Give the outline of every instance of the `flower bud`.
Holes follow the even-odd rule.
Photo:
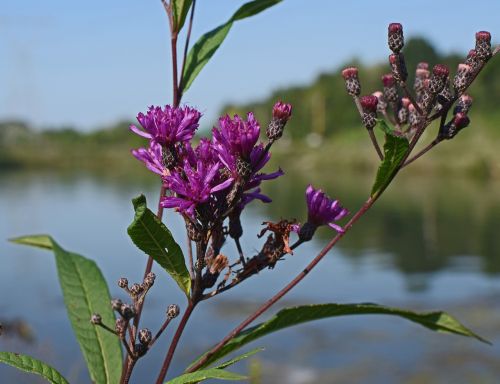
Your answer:
[[[102,324],[102,318],[100,314],[95,313],[95,314],[92,315],[91,318],[90,322],[95,325],[99,325]]]
[[[125,320],[129,320],[135,317],[135,310],[128,304],[122,304],[122,305],[119,312],[121,315]]]
[[[121,305],[122,307],[123,303],[120,299],[115,299],[111,300],[111,305],[112,309],[116,311],[120,311]]]
[[[138,337],[141,344],[143,344],[148,345],[152,339],[152,334],[150,330],[146,328],[139,330]]]
[[[121,277],[118,281],[118,286],[121,288],[128,289],[128,279],[124,277]]]
[[[453,84],[456,95],[463,93],[470,83],[472,79],[473,73],[472,67],[467,64],[460,63],[454,78]]]
[[[444,86],[442,91],[438,94],[437,99],[437,103],[436,107],[437,111],[438,111],[442,110],[447,103],[451,100],[453,96],[450,89],[450,81],[448,77],[445,82],[445,86]]]
[[[429,83],[429,90],[432,94],[436,95],[440,93],[444,87],[449,74],[449,70],[447,66],[442,64],[438,64],[434,66],[431,77]]]
[[[143,287],[139,284],[138,283],[134,283],[130,288],[130,292],[132,296],[137,297],[144,291]]]
[[[408,106],[411,104],[410,99],[405,97],[406,98],[402,98],[401,103],[401,107],[398,112],[398,122],[401,124],[406,124],[408,120],[409,114]]]
[[[146,344],[136,343],[134,347],[134,351],[135,355],[139,358],[143,356],[147,353],[148,349],[147,345]]]
[[[428,64],[423,62],[422,61],[417,67],[415,75],[414,86],[414,90],[416,94],[417,102],[420,102],[421,97],[425,88],[425,81],[430,78],[430,73],[428,69]]]
[[[149,272],[144,279],[143,284],[146,289],[149,289],[154,284],[156,276],[153,272]]]
[[[352,96],[359,96],[361,92],[361,85],[358,76],[358,69],[355,67],[348,67],[342,71],[342,77],[344,78],[346,87],[347,93]]]
[[[368,129],[373,129],[378,121],[376,121],[377,115],[377,110],[378,98],[372,94],[368,96],[364,96],[360,98],[360,103],[362,107],[363,111],[362,124]]]
[[[285,125],[290,118],[292,113],[292,105],[283,103],[279,101],[273,106],[273,115],[271,120],[267,128],[266,132],[268,139],[272,142],[282,137]]]
[[[408,74],[403,54],[399,53],[400,54],[391,54],[389,57],[389,61],[394,78],[399,82],[405,82],[408,76]]]
[[[173,319],[177,317],[179,315],[180,311],[180,307],[176,304],[173,304],[169,305],[166,313],[168,318]]]
[[[388,29],[388,44],[390,49],[396,54],[400,52],[404,45],[404,41],[403,28],[400,23],[390,23]]]
[[[413,104],[410,104],[408,107],[409,114],[408,117],[408,123],[412,128],[416,128],[421,123],[422,119],[422,118],[418,112]]]
[[[115,322],[115,330],[121,339],[122,338],[124,337],[127,324],[126,323],[122,318],[118,318]]]
[[[428,70],[429,68],[429,64],[426,62],[420,62],[418,63],[416,68],[419,69]]]
[[[473,49],[471,50],[470,50],[465,61],[465,64],[469,65],[472,69],[473,73],[479,67],[481,62],[477,56],[477,54],[475,50]]]
[[[460,112],[467,114],[471,107],[473,100],[471,96],[467,94],[463,94],[458,100],[453,112],[455,116],[456,115]]]
[[[398,99],[398,95],[395,80],[393,75],[391,74],[386,74],[382,76],[382,82],[384,86],[384,92],[383,90],[384,99],[388,101],[387,102],[391,103],[395,103]]]
[[[460,112],[455,114],[452,120],[441,128],[438,136],[440,140],[446,139],[449,140],[455,137],[458,133],[461,130],[469,125],[470,121],[469,117],[464,113]]]
[[[386,110],[387,106],[387,102],[386,102],[382,92],[378,91],[375,92],[371,94],[376,97],[377,97],[378,101],[377,106],[377,112],[383,113]]]
[[[491,34],[486,31],[481,31],[476,33],[476,42],[475,49],[477,57],[480,61],[486,61],[492,56],[491,47]]]

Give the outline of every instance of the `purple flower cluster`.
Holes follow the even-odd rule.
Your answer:
[[[220,118],[218,126],[212,129],[213,139],[203,138],[195,147],[191,144],[201,113],[190,107],[175,108],[168,105],[163,108],[151,106],[146,114],[140,113],[137,118],[143,130],[131,125],[131,130],[141,136],[150,139],[149,148],[140,148],[132,151],[133,155],[145,164],[147,168],[161,177],[167,192],[161,203],[165,208],[174,208],[192,221],[207,224],[223,219],[225,215],[233,209],[240,211],[255,198],[267,203],[271,201],[269,197],[261,193],[260,186],[262,181],[274,179],[284,174],[281,169],[269,174],[260,172],[270,158],[269,148],[258,142],[260,133],[260,125],[252,113],[248,114],[246,120],[236,115],[232,118],[227,115]],[[275,108],[286,111],[291,111],[291,106],[280,102]]]

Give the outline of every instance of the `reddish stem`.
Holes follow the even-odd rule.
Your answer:
[[[164,380],[171,362],[176,349],[184,329],[194,308],[195,308],[196,302],[190,301],[175,333],[166,356],[165,357],[162,367],[157,379],[156,384],[162,384]]]

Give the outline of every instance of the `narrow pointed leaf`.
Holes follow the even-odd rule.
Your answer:
[[[384,187],[391,177],[393,172],[401,160],[403,159],[407,152],[409,147],[409,141],[404,137],[396,136],[383,120],[378,120],[378,125],[385,133],[384,155],[384,159],[379,166],[371,193],[372,196],[376,194],[382,187]]]
[[[147,208],[146,199],[143,194],[133,200],[135,212],[135,216],[133,221],[127,230],[130,237],[136,246],[151,257],[169,273],[186,295],[189,295],[191,281],[189,273],[185,264],[185,260],[180,246],[175,241],[171,233],[168,229],[157,217],[154,213]]]
[[[173,379],[167,382],[167,384],[184,384],[195,383],[209,379],[230,380],[234,381],[239,380],[244,380],[248,377],[231,372],[220,369],[214,368],[210,368],[212,369],[201,370],[191,373],[184,374]]]
[[[190,50],[187,57],[184,71],[182,75],[181,88],[185,91],[189,88],[194,80],[201,70],[207,63],[220,46],[226,37],[234,22],[257,14],[266,9],[282,1],[283,0],[255,0],[241,6],[231,18],[225,23],[200,37],[200,38]]]
[[[41,376],[49,382],[53,384],[69,384],[67,380],[55,369],[41,361],[26,355],[9,352],[0,352],[0,362],[7,364],[23,371]]]
[[[283,309],[269,320],[247,329],[242,332],[230,341],[218,352],[209,358],[200,368],[204,368],[235,350],[259,338],[282,329],[310,321],[333,317],[352,315],[391,315],[401,317],[421,325],[433,331],[455,334],[474,338],[478,340],[489,344],[489,342],[471,331],[450,315],[442,311],[428,312],[415,312],[403,309],[387,307],[372,303],[352,304],[335,304],[321,304],[300,306]],[[204,356],[202,356],[190,365],[192,366],[198,362]]]
[[[219,369],[223,369],[236,363],[253,355],[265,349],[260,347],[259,347],[245,353],[225,362],[221,364],[216,366],[215,368]]]
[[[181,30],[184,24],[189,10],[192,4],[192,0],[172,0],[171,2],[173,14],[174,22],[174,30],[178,32]]]
[[[95,262],[77,254],[69,252],[60,247],[50,236],[27,236],[11,240],[17,243],[48,249],[52,249],[55,255],[58,274],[65,304],[71,324],[76,336],[87,364],[93,382],[114,384],[118,382],[121,374],[122,354],[120,343],[116,336],[90,323],[91,314],[99,313],[104,323],[112,326],[116,321],[110,305],[110,295],[107,285],[101,272]]]
[[[8,240],[12,242],[23,245],[27,245],[35,247],[51,250],[53,249],[52,241],[50,237],[46,235],[33,235],[31,236],[27,236],[10,239]]]

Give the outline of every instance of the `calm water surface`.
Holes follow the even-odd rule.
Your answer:
[[[500,183],[465,180],[429,180],[405,174],[369,214],[280,306],[332,302],[374,302],[422,310],[441,309],[449,311],[495,345],[490,347],[461,337],[433,333],[400,319],[380,316],[349,317],[319,321],[277,333],[247,347],[267,346],[252,362],[262,371],[263,383],[450,383],[498,383],[500,373]],[[0,339],[0,349],[28,353],[51,363],[73,383],[89,383],[84,363],[68,322],[58,284],[53,256],[48,252],[9,244],[7,238],[25,234],[51,233],[63,247],[96,260],[110,284],[112,295],[125,299],[114,281],[123,275],[133,282],[141,278],[146,259],[125,234],[133,215],[130,199],[144,192],[153,207],[157,198],[156,184],[150,179],[141,180],[131,177],[112,177],[96,174],[5,172],[0,175],[0,320],[7,324],[25,323],[32,332],[32,340],[8,335]],[[261,301],[273,294],[303,267],[326,242],[332,233],[325,229],[317,238],[277,265],[276,270],[267,270],[228,293],[200,307],[190,323],[173,365],[172,373],[180,373],[187,363],[219,339]],[[246,214],[244,246],[249,255],[261,247],[261,241],[255,236],[264,220],[294,217],[304,220],[305,212],[303,192],[307,182],[305,174],[288,175],[267,189],[275,201],[273,208],[258,204]],[[370,180],[354,173],[327,178],[309,175],[330,193],[337,196],[353,211],[365,200],[362,191],[368,191]],[[161,324],[165,309],[169,303],[184,303],[176,288],[160,270],[155,270],[159,277],[148,300],[142,326],[155,330]],[[147,358],[140,362],[134,375],[135,383],[149,382],[156,376],[171,333],[167,333]],[[8,367],[0,366],[0,383],[40,383],[36,377],[23,375]],[[180,244],[184,236],[180,221],[170,212],[166,219]],[[231,244],[224,249],[226,254],[236,254]],[[248,372],[248,362],[238,366],[241,372]]]

